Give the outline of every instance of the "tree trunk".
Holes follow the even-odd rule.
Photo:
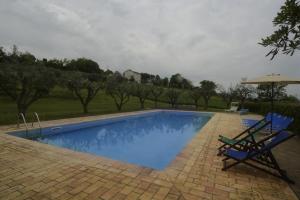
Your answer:
[[[157,99],[155,99],[155,108],[157,108]]]
[[[196,109],[197,111],[198,109],[198,101],[196,99],[194,102]]]
[[[83,104],[83,110],[84,114],[87,114],[88,112],[88,105],[87,104]]]
[[[228,109],[230,106],[231,101],[227,101],[226,105]]]
[[[205,105],[204,109],[207,110],[208,106],[208,99],[205,99]]]
[[[144,100],[142,99],[140,99],[140,103],[141,109],[144,109]]]
[[[18,113],[18,114],[23,113],[24,116],[26,116],[27,108],[25,105],[19,104],[17,105]]]
[[[241,107],[243,110],[244,106],[245,99],[241,99]]]
[[[116,104],[118,111],[121,111],[122,107],[122,103],[118,104],[116,102]]]

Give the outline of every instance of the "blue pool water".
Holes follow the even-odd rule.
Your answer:
[[[210,119],[211,115],[206,113],[190,112],[161,111],[150,113],[126,117],[121,117],[112,119],[66,125],[61,127],[57,127],[47,128],[42,130],[42,136],[34,139],[40,142],[74,150],[88,153],[143,166],[161,170],[167,166],[194,136],[206,123]]]

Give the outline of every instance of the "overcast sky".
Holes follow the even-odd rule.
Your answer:
[[[128,0],[36,0],[0,0],[0,44],[9,50],[14,43],[23,51],[28,51],[40,58],[69,58],[86,57],[97,61],[101,68],[122,71],[129,68],[139,72],[144,72],[166,76],[179,73],[196,83],[204,79],[215,81],[226,86],[237,83],[243,77],[253,78],[270,73],[279,73],[295,77],[300,77],[299,51],[293,57],[282,55],[278,56],[272,61],[264,56],[269,50],[257,44],[261,38],[271,33],[273,29],[272,22],[284,0]],[[288,89],[300,98],[300,86],[293,86]]]

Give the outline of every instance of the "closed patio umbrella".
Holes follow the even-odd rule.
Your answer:
[[[243,84],[258,84],[271,85],[271,134],[272,132],[273,111],[274,101],[274,86],[277,84],[282,84],[286,85],[291,84],[300,84],[300,79],[291,78],[289,77],[278,74],[269,74],[271,75],[267,75],[250,80],[240,82]]]

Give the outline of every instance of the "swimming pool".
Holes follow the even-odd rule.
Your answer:
[[[23,132],[25,131],[9,133],[13,135],[38,141],[44,143],[77,151],[84,152],[142,166],[148,167],[159,170],[164,169],[176,156],[194,136],[207,122],[211,118],[212,114],[207,113],[193,112],[167,111],[158,111],[129,116],[87,122],[44,128],[40,135],[39,130],[34,130],[27,133]]]

